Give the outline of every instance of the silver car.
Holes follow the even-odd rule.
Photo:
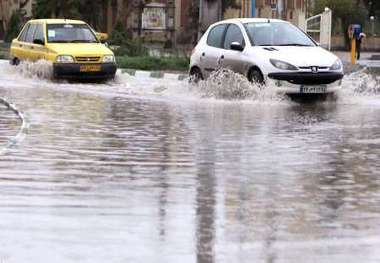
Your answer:
[[[326,94],[335,92],[341,88],[341,80],[344,76],[342,63],[340,59],[333,54],[319,46],[313,39],[297,27],[288,22],[276,19],[262,19],[253,18],[249,19],[235,19],[225,20],[211,25],[193,50],[190,63],[190,77],[195,81],[209,77],[210,73],[220,68],[228,68],[247,77],[251,81],[264,83],[269,79],[273,80],[278,92],[290,94],[309,93]]]

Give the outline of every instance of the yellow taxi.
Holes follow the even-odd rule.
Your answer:
[[[31,61],[46,60],[53,63],[54,78],[77,79],[87,78],[92,79],[109,79],[114,77],[117,69],[114,54],[104,43],[107,36],[103,33],[96,33],[89,25],[82,21],[77,20],[59,19],[40,19],[28,21],[23,28],[17,38],[12,41],[10,52],[10,64],[17,65],[22,61],[27,60]]]

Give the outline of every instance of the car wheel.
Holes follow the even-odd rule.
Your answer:
[[[258,68],[254,68],[252,69],[251,69],[248,75],[248,79],[250,82],[254,82],[260,84],[264,84],[264,78],[261,72]]]
[[[190,77],[189,82],[192,83],[196,84],[199,83],[200,80],[203,80],[203,76],[200,69],[196,67],[195,67],[191,69],[190,73]]]
[[[20,61],[18,58],[14,58],[9,61],[10,64],[15,66],[19,65]]]

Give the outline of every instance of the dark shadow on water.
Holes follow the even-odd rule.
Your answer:
[[[337,98],[336,94],[289,94],[288,96],[292,101],[297,102],[303,104],[313,104],[327,101],[332,102],[336,101],[338,99]]]
[[[196,198],[196,233],[197,241],[196,245],[197,261],[199,263],[210,263],[215,262],[214,253],[215,231],[215,221],[216,213],[215,209],[216,203],[216,198],[215,194],[216,189],[215,166],[216,158],[213,140],[210,137],[203,149],[200,154],[203,158],[198,161],[197,181]]]

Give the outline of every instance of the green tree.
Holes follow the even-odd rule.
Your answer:
[[[110,0],[36,0],[35,5],[33,5],[33,14],[34,18],[56,18],[79,19],[84,20],[97,30],[106,31],[105,25],[106,25],[108,2]],[[112,1],[113,6],[116,6],[115,1],[113,0]]]
[[[36,0],[33,10],[33,16],[36,18],[81,18],[79,10],[80,5],[82,1],[78,0]]]
[[[15,38],[16,38],[21,28],[22,22],[21,16],[19,12],[17,12],[17,11],[13,13],[10,19],[9,25],[7,30],[5,34],[5,39],[4,37],[5,42],[10,42]]]
[[[342,31],[345,37],[346,46],[349,47],[349,40],[347,32],[348,26],[351,24],[359,24],[364,25],[365,22],[368,15],[368,11],[364,4],[359,0],[317,0],[316,3],[314,13],[322,13],[326,6],[331,9],[333,13],[333,22],[337,22],[338,19],[341,27],[341,31]]]

